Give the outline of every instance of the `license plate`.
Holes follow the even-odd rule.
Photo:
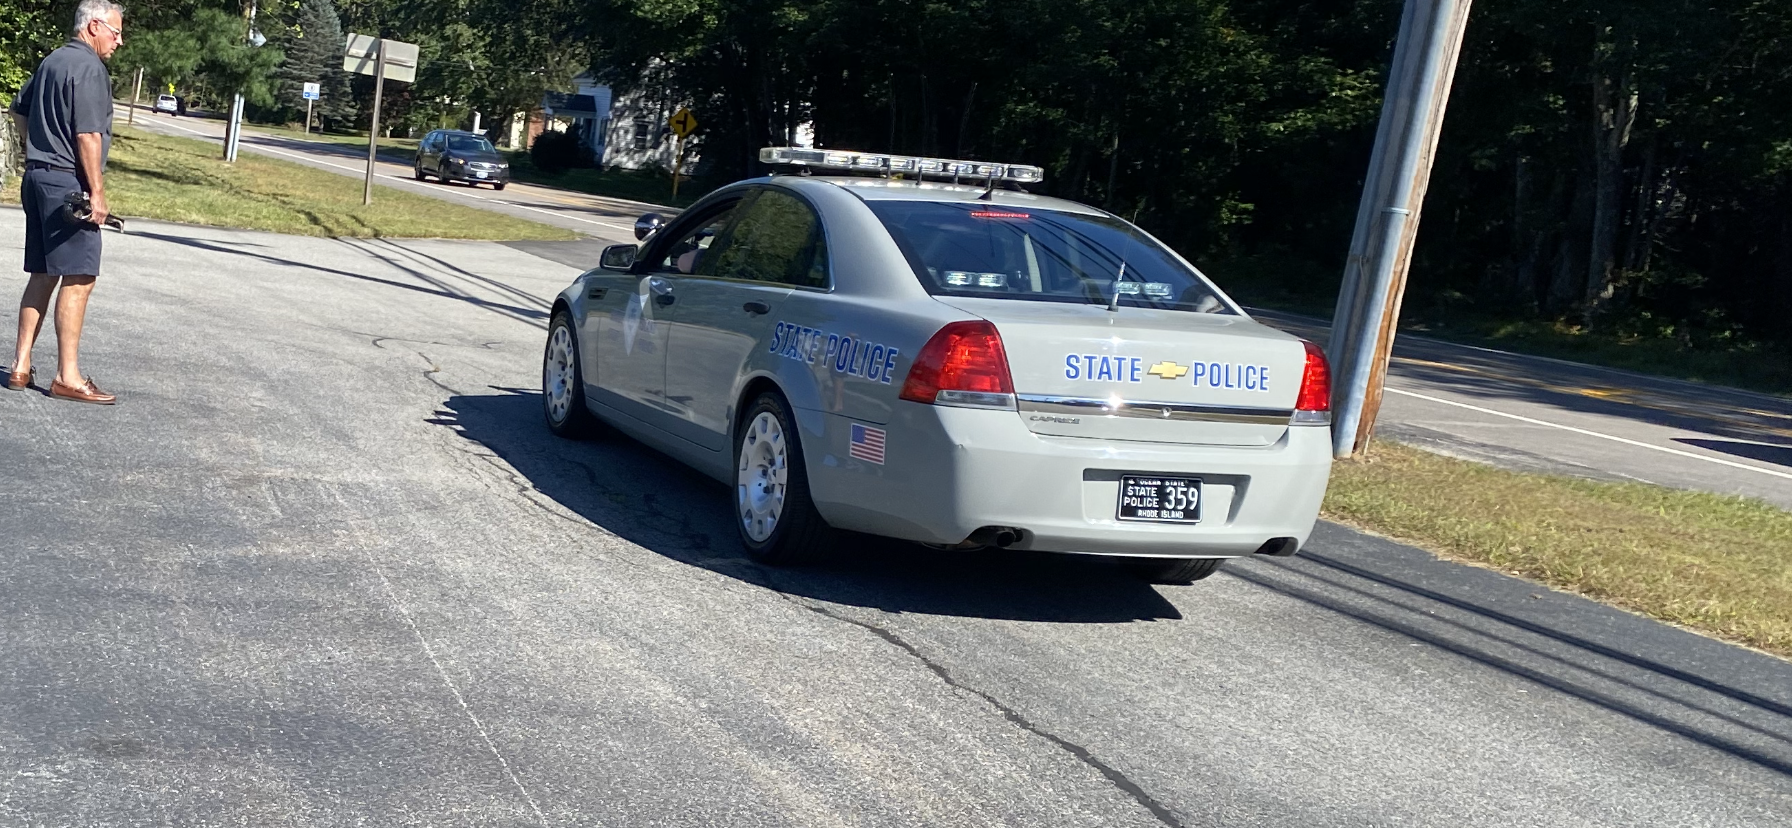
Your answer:
[[[488,174],[489,173],[482,171],[475,171],[476,178],[483,179],[487,178]]]
[[[1182,523],[1196,523],[1200,521],[1201,501],[1201,479],[1195,478],[1122,475],[1121,480],[1117,516],[1119,520]]]

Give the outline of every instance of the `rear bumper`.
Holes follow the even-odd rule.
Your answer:
[[[810,453],[808,464],[818,507],[831,524],[843,528],[937,544],[956,544],[989,527],[1011,527],[1022,531],[1011,548],[1113,556],[1228,557],[1251,555],[1272,539],[1291,538],[1304,545],[1314,525],[1329,476],[1332,454],[1328,427],[1290,426],[1280,441],[1265,447],[1208,446],[1044,436],[1031,432],[1014,412],[974,410],[901,403],[887,429],[886,464],[878,467],[851,458],[846,443],[851,421],[835,415],[817,415],[829,421],[823,434],[805,435],[805,448],[820,440],[828,443],[826,453]],[[1120,521],[1116,517],[1120,475],[1132,473],[1196,476],[1203,480],[1202,521],[1193,525]]]

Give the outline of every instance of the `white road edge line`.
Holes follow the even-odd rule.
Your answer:
[[[1498,411],[1482,407],[1389,387],[1385,387],[1387,392],[1515,420],[1531,424],[1553,428],[1674,455],[1792,480],[1792,474],[1697,454],[1579,428]]]
[[[632,231],[633,227],[625,226],[568,215],[511,201],[448,189],[438,191],[480,200],[491,201],[516,208],[538,212],[558,218],[567,219],[614,229]],[[305,155],[250,143],[258,151],[272,153],[348,171],[364,173],[365,167],[351,167]],[[168,124],[176,128],[209,138],[221,140],[218,136],[176,124]],[[376,177],[383,177],[394,180],[415,183],[403,176],[381,173],[376,173]]]

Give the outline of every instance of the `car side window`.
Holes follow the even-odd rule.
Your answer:
[[[775,190],[762,190],[744,209],[716,263],[716,274],[725,277],[812,287],[826,287],[828,278],[825,250],[821,235],[819,218],[811,207],[797,197]]]
[[[723,207],[718,211],[698,220],[697,225],[679,236],[676,241],[665,247],[649,268],[650,273],[711,275],[715,272],[716,260],[715,254],[717,242],[736,212],[738,201]]]

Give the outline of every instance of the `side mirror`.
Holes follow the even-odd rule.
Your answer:
[[[600,269],[618,272],[627,272],[632,266],[635,260],[638,249],[636,245],[621,244],[606,246],[601,253],[599,265]]]
[[[665,223],[664,218],[656,213],[649,213],[641,216],[634,225],[634,234],[638,240],[643,240],[659,230]]]

